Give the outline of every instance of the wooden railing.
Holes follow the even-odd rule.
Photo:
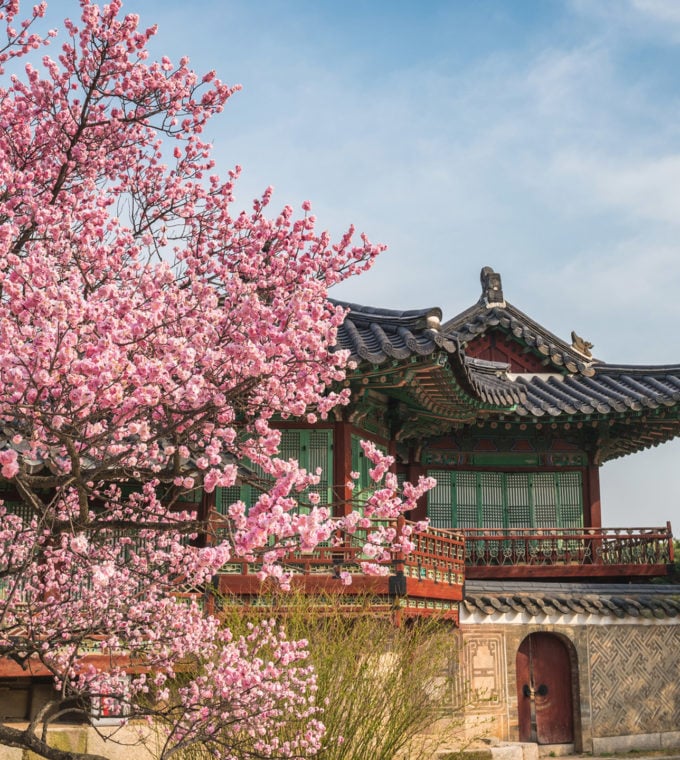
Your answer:
[[[466,577],[485,577],[509,575],[518,576],[521,568],[534,569],[526,574],[535,576],[582,575],[602,576],[613,575],[664,575],[667,567],[674,559],[671,526],[669,522],[665,527],[641,528],[514,528],[510,529],[488,528],[466,528],[462,530],[465,538]],[[516,572],[504,573],[502,568],[515,568]],[[492,572],[495,567],[501,572]],[[582,568],[578,572],[573,568]]]
[[[362,552],[370,529],[344,536],[333,545],[320,545],[310,553],[294,552],[283,561],[283,567],[291,573],[293,587],[308,594],[341,595],[350,608],[355,598],[362,607],[369,601],[372,610],[393,613],[395,622],[411,617],[438,615],[455,622],[458,618],[458,605],[462,598],[465,573],[465,550],[463,536],[455,531],[431,529],[421,532],[414,531],[409,537],[415,548],[406,555],[393,550],[384,560],[378,562],[385,570],[385,576],[366,575],[362,571],[362,563],[375,561]],[[220,593],[251,600],[261,595],[263,588],[257,576],[261,564],[241,561],[233,562],[222,568],[217,582]],[[397,528],[397,536],[409,524],[402,517],[392,523]],[[351,575],[351,583],[346,586],[344,572]]]
[[[410,537],[416,548],[406,556],[395,554],[381,564],[388,568],[389,574],[406,577],[408,584],[408,594],[423,593],[428,584],[461,586],[465,578],[520,577],[624,577],[664,575],[674,559],[671,527],[669,522],[665,527],[641,528],[465,528],[459,532],[447,529],[429,528]],[[342,572],[360,575],[362,562],[371,560],[361,554],[368,530],[345,537],[339,546],[320,546],[307,555],[296,551],[283,564],[293,575],[339,577]],[[260,569],[260,565],[238,561],[231,563],[222,570],[225,574],[252,575]],[[421,584],[419,591],[414,585],[417,581]],[[400,526],[409,524],[400,520]]]
[[[462,585],[464,578],[465,555],[464,540],[461,534],[453,531],[428,528],[425,532],[415,532],[409,537],[416,547],[407,556],[393,551],[388,559],[376,563],[389,569],[390,573],[399,574],[421,581],[428,580],[438,583]],[[284,568],[294,574],[338,576],[344,571],[354,575],[362,572],[361,568],[362,562],[373,562],[371,558],[363,554],[363,548],[371,529],[361,529],[350,535],[345,535],[339,545],[320,545],[308,553],[296,551],[283,561]],[[223,569],[223,573],[245,575],[256,573],[260,570],[260,564],[234,560]],[[401,518],[386,524],[396,527],[398,536],[403,527],[411,524]]]
[[[411,539],[415,545],[414,551],[409,554],[403,562],[405,575],[420,580],[430,580],[436,583],[463,584],[465,568],[465,542],[463,536],[456,532],[432,528],[422,532],[415,532]]]
[[[482,529],[464,528],[466,564],[594,564],[665,564],[673,561],[673,548],[672,535],[669,524],[666,528],[592,528],[576,529],[544,528]]]

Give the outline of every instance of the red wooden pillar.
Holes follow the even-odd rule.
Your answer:
[[[347,485],[349,480],[352,467],[351,436],[351,425],[343,421],[337,421],[334,426],[333,445],[333,467],[334,499],[333,514],[337,517],[349,514],[352,510],[352,491]]]
[[[198,510],[198,519],[204,527],[203,533],[199,539],[198,546],[203,546],[211,542],[211,536],[214,535],[216,509],[216,489],[212,489],[214,490],[208,494],[204,489],[201,495],[201,499]]]
[[[200,522],[204,526],[198,540],[198,546],[204,546],[209,545],[214,543],[219,525],[219,517],[217,513],[216,498],[216,488],[208,494],[203,488],[198,513]],[[205,612],[210,615],[214,615],[216,608],[215,591],[219,590],[219,574],[213,577],[213,584],[206,584],[206,589],[204,593],[204,598]]]
[[[584,528],[602,528],[599,474],[599,467],[591,462],[586,471],[586,476],[587,486],[585,489],[586,500],[584,504]],[[601,538],[597,538],[590,541],[591,561],[595,564],[601,563],[601,554],[602,542]]]
[[[672,536],[672,531],[671,522],[667,520],[666,526],[667,534],[669,538],[669,563],[672,565],[675,561],[675,551],[674,542]]]
[[[400,597],[406,594],[406,580],[404,576],[405,562],[405,557],[404,553],[400,551],[393,555],[393,568],[394,580],[390,579],[390,583],[395,583],[395,590],[397,595],[394,600],[392,620],[393,624],[398,628],[402,626],[402,614],[401,610]],[[401,514],[397,519],[397,540],[401,539],[405,525],[405,518]],[[399,583],[404,585],[397,590]]]
[[[427,494],[418,500],[416,508],[410,512],[409,519],[416,521],[427,519]],[[411,461],[408,466],[407,475],[407,480],[413,483],[417,483],[420,476],[426,476],[427,472],[426,468],[419,463],[415,463]]]
[[[584,527],[594,527],[598,528],[602,527],[600,489],[599,472],[599,466],[590,463],[586,471],[586,478],[584,520]]]

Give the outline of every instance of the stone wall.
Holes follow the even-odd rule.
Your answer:
[[[600,737],[677,731],[680,726],[680,625],[657,626],[641,625],[592,626],[589,630],[589,642],[593,722],[593,736]]]
[[[526,636],[539,631],[553,633],[564,641],[570,653],[576,751],[606,750],[609,744],[635,749],[647,749],[650,741],[660,746],[680,746],[680,626],[673,620],[654,625],[651,621],[646,624],[536,624],[524,622],[515,624],[469,623],[463,625],[459,667],[460,702],[470,734],[482,726],[486,735],[506,741],[519,741],[517,689],[515,660],[518,648]]]
[[[568,624],[526,622],[467,622],[458,631],[457,661],[446,678],[442,679],[441,702],[446,712],[464,716],[463,741],[484,736],[514,743],[519,740],[517,683],[515,670],[516,654],[525,637],[535,632],[550,632],[565,641],[570,657],[574,716],[575,750],[596,753],[680,747],[680,624],[673,619],[657,622],[596,623],[572,621]],[[97,752],[113,760],[128,760],[151,757],[141,745],[132,750],[113,742],[105,742],[92,729],[65,729],[55,731],[54,744],[64,749]],[[28,760],[26,752],[4,748],[3,760]],[[115,737],[129,742],[134,737],[125,729],[126,736]],[[150,733],[146,738],[153,745],[155,737]],[[103,728],[101,732],[110,733],[115,729]]]
[[[490,629],[476,632],[471,632],[463,636],[459,662],[459,676],[457,683],[460,695],[458,701],[459,708],[465,713],[466,734],[469,739],[481,736],[491,736],[502,739],[507,735],[509,728],[509,703],[506,653],[507,649],[505,633],[501,630]]]

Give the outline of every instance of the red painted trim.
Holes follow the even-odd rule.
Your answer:
[[[466,566],[465,573],[466,579],[475,580],[528,580],[568,578],[570,580],[587,580],[591,578],[616,580],[617,582],[626,581],[634,581],[641,578],[660,577],[667,575],[667,565],[598,565],[553,565],[547,566],[537,565],[491,566]]]
[[[590,465],[585,472],[587,476],[584,480],[584,489],[587,481],[587,490],[584,494],[584,527],[602,527],[601,505],[599,471],[599,467],[595,465]]]
[[[531,352],[523,352],[522,344],[514,340],[512,336],[500,330],[486,332],[483,336],[474,339],[467,344],[465,348],[466,355],[472,357],[490,361],[502,362],[510,364],[512,372],[520,373],[527,372],[546,372],[546,367],[544,361],[546,357],[540,357]]]

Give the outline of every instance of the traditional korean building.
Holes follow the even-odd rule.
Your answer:
[[[377,606],[393,606],[399,619],[436,613],[455,622],[461,658],[448,700],[464,711],[472,733],[480,730],[507,742],[536,742],[548,752],[680,747],[680,586],[649,583],[668,578],[673,557],[671,524],[610,529],[602,524],[599,469],[610,460],[666,442],[680,434],[680,365],[644,366],[610,364],[596,360],[588,342],[573,334],[566,343],[505,300],[500,275],[485,267],[481,274],[482,294],[474,305],[445,322],[439,308],[399,312],[344,303],[349,310],[339,334],[339,346],[350,351],[358,366],[347,381],[353,397],[332,422],[311,427],[290,423],[283,428],[284,452],[328,473],[320,488],[323,499],[340,511],[356,507],[356,495],[345,487],[351,471],[366,472],[359,441],[368,438],[395,456],[398,475],[413,481],[422,473],[434,476],[438,483],[408,519],[430,518],[430,530],[418,535],[417,550],[407,558],[395,557],[390,579],[356,577],[349,593],[370,591]],[[359,549],[348,543],[342,552],[327,547],[291,563],[305,589],[348,594],[336,580],[337,568],[356,569]],[[251,568],[235,565],[220,580],[222,590],[254,596],[261,590]],[[249,495],[244,487],[219,494],[216,508]]]
[[[282,457],[296,457],[306,468],[324,470],[316,493],[340,515],[361,506],[369,468],[359,442],[366,438],[394,456],[397,475],[411,481],[426,473],[438,482],[406,520],[429,519],[429,530],[414,535],[416,550],[408,556],[394,555],[387,578],[360,575],[362,535],[294,557],[287,563],[300,589],[342,595],[350,610],[353,598],[393,617],[397,623],[435,614],[448,621],[458,642],[458,655],[442,706],[463,712],[471,735],[485,733],[502,741],[536,743],[548,754],[571,750],[603,752],[680,746],[680,585],[672,585],[673,542],[670,525],[609,528],[602,524],[600,470],[608,461],[668,441],[680,434],[680,365],[649,366],[615,365],[596,360],[588,342],[572,333],[571,343],[560,339],[505,300],[500,274],[487,267],[481,272],[481,295],[474,305],[445,322],[440,308],[400,311],[345,304],[348,314],[339,332],[338,347],[349,350],[357,365],[345,381],[352,392],[350,405],[337,409],[333,418],[317,424],[282,422]],[[215,581],[220,592],[255,601],[265,592],[252,564],[234,562]],[[239,499],[250,502],[258,491],[257,473],[249,472],[238,485],[204,497],[203,508],[218,532],[228,505]],[[15,662],[0,661],[0,686],[28,693],[28,680]],[[351,587],[339,582],[343,570],[354,574]],[[354,491],[347,486],[352,471],[361,475]]]

